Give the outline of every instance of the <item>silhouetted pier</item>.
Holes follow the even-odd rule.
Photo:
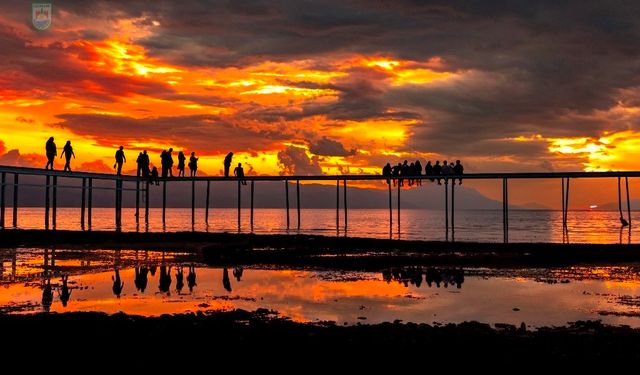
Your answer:
[[[618,178],[618,202],[622,221],[622,193],[621,182],[624,177],[626,195],[628,224],[631,225],[631,214],[629,184],[629,177],[640,177],[640,171],[628,171],[626,172],[561,172],[539,173],[479,173],[459,175],[415,176],[394,176],[390,178],[382,175],[330,175],[308,176],[245,176],[239,179],[234,177],[212,176],[154,179],[162,184],[162,223],[166,223],[167,191],[167,184],[182,182],[191,182],[191,224],[196,225],[196,185],[206,185],[204,222],[209,224],[210,192],[212,182],[235,182],[237,186],[237,219],[238,231],[241,227],[242,197],[242,180],[250,182],[250,223],[253,231],[254,213],[254,194],[256,182],[284,182],[285,205],[287,229],[291,228],[289,196],[290,184],[295,183],[296,192],[297,228],[301,226],[301,204],[300,199],[301,181],[336,181],[336,230],[347,232],[348,222],[348,181],[376,181],[422,179],[444,179],[443,189],[445,205],[444,215],[446,239],[455,239],[455,184],[451,183],[454,179],[475,180],[491,180],[502,181],[502,210],[504,243],[509,241],[509,180],[561,179],[563,231],[567,226],[567,213],[569,209],[569,188],[571,179],[588,178]],[[135,219],[138,224],[143,216],[144,222],[149,224],[149,188],[152,183],[150,179],[128,175],[122,175],[80,172],[69,172],[31,168],[0,166],[0,229],[18,228],[19,203],[18,199],[21,186],[43,188],[45,193],[45,229],[55,229],[56,223],[58,189],[79,189],[81,197],[80,215],[81,229],[85,230],[85,223],[91,228],[93,197],[93,190],[108,190],[114,192],[114,217],[116,230],[120,230],[122,223],[122,208],[123,194],[129,192],[135,195]],[[6,186],[13,186],[12,203],[12,222],[9,226],[4,215],[7,204]],[[397,184],[396,223],[399,231],[401,216],[401,185]],[[389,226],[391,231],[394,223],[392,201],[392,185],[388,183]],[[20,183],[21,175],[30,176],[44,176],[44,183]],[[58,177],[80,180],[80,185],[58,185]],[[340,224],[340,187],[342,181],[344,221]],[[94,181],[109,181],[113,183],[112,187],[94,186]]]

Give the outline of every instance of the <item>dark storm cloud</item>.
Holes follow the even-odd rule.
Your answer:
[[[275,127],[268,129],[263,128],[257,129],[233,123],[214,115],[174,116],[168,117],[154,117],[139,119],[124,116],[68,114],[62,114],[55,116],[63,120],[55,125],[68,129],[76,134],[95,138],[98,144],[109,146],[113,146],[113,140],[117,139],[119,143],[125,145],[134,144],[144,140],[160,144],[166,143],[183,147],[189,150],[195,150],[202,154],[216,154],[226,152],[230,145],[236,149],[249,152],[253,151],[268,150],[271,145],[287,139],[287,129]],[[256,144],[261,147],[256,150]]]
[[[326,137],[323,137],[313,142],[310,143],[310,152],[316,155],[327,156],[350,156],[356,153],[356,149],[347,150],[342,143]]]

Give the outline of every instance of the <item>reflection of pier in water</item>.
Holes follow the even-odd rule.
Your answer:
[[[237,183],[237,229],[241,232],[242,193],[243,181],[250,181],[250,231],[253,232],[254,214],[254,191],[257,182],[284,182],[284,194],[287,231],[291,226],[289,196],[290,185],[295,184],[296,193],[297,229],[301,228],[301,182],[336,181],[336,233],[348,234],[348,182],[388,182],[389,233],[392,238],[394,223],[392,189],[391,180],[432,179],[443,179],[445,237],[446,241],[455,240],[455,184],[447,181],[461,178],[465,180],[495,180],[502,181],[502,222],[504,242],[509,242],[509,181],[518,180],[561,179],[563,242],[568,242],[568,229],[567,221],[569,206],[569,188],[571,179],[588,178],[617,178],[618,204],[622,226],[631,228],[631,214],[629,178],[640,177],[640,171],[630,172],[562,172],[540,173],[482,173],[440,176],[410,176],[390,178],[379,175],[257,176],[245,176],[241,180],[233,177],[209,176],[186,178],[166,178],[158,179],[162,184],[162,224],[166,224],[167,184],[185,182],[191,182],[191,228],[195,231],[196,185],[206,184],[206,193],[204,221],[207,226],[209,221],[211,183]],[[91,229],[93,198],[94,190],[113,191],[115,199],[113,204],[116,230],[122,230],[123,193],[135,192],[135,212],[136,230],[140,231],[139,223],[144,219],[144,230],[148,232],[149,218],[149,197],[151,181],[140,177],[133,176],[78,172],[68,172],[16,167],[0,166],[0,229],[18,228],[19,194],[20,186],[43,188],[45,196],[45,213],[44,230],[56,229],[58,189],[78,190],[81,197],[80,214],[80,230]],[[5,209],[7,205],[7,186],[12,190],[12,226],[5,219]],[[401,201],[401,184],[397,183],[396,223],[400,235]],[[44,181],[37,183],[20,183],[20,175],[44,177]],[[625,182],[627,219],[624,218],[622,203],[622,178]],[[73,180],[75,184],[62,185],[58,183],[58,178]],[[94,186],[94,181],[113,182],[113,186]],[[341,196],[342,194],[343,224],[340,220]],[[13,176],[13,182],[7,182],[7,175]]]

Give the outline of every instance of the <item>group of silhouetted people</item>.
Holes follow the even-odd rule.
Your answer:
[[[391,184],[392,180],[395,187],[397,183],[400,187],[404,186],[404,180],[406,179],[409,187],[415,185],[422,186],[422,176],[427,176],[432,183],[436,180],[439,185],[443,184],[440,180],[444,179],[446,185],[450,176],[461,176],[464,172],[464,168],[459,159],[455,164],[449,163],[445,160],[441,166],[439,159],[433,166],[429,160],[424,167],[424,175],[423,174],[423,167],[419,159],[409,164],[407,160],[404,160],[404,163],[399,163],[393,167],[389,162],[382,168],[382,175],[387,177],[387,184]],[[462,178],[458,178],[460,184],[462,184]],[[452,183],[455,184],[455,178]]]
[[[174,163],[173,154],[173,147],[162,151],[160,155],[161,173],[159,173],[157,167],[151,165],[150,159],[146,150],[141,151],[136,159],[137,169],[137,176],[147,178],[153,183],[159,185],[158,178],[164,178],[173,177],[173,167]],[[187,158],[184,152],[180,151],[178,154],[178,177],[185,177],[185,168],[188,167],[190,172],[190,177],[196,177],[199,159],[193,151],[191,153],[187,163]],[[54,169],[54,162],[57,155],[57,149],[53,136],[47,140],[45,147],[47,162],[45,169]],[[71,172],[70,162],[72,157],[76,158],[71,141],[67,141],[59,158],[65,157],[66,162],[63,170]],[[119,146],[115,154],[115,161],[113,167],[118,175],[122,174],[123,164],[127,162],[123,146]],[[233,172],[235,176],[241,184],[246,185],[244,169],[239,162]],[[230,170],[233,156],[233,152],[229,152],[224,159],[224,176],[229,177]]]

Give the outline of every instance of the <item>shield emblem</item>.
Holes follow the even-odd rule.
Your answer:
[[[51,25],[52,15],[52,4],[48,3],[32,3],[32,22],[34,27],[39,30],[46,30]]]

